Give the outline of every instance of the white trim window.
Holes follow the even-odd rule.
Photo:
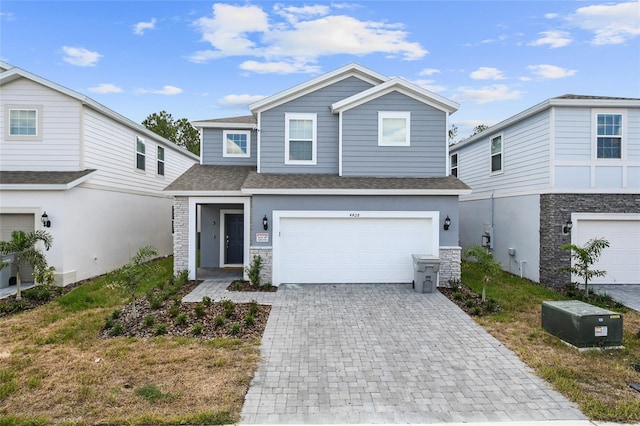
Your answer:
[[[223,157],[235,157],[246,158],[250,157],[250,140],[251,132],[242,130],[223,130]]]
[[[6,129],[5,136],[7,140],[20,140],[27,141],[42,140],[41,121],[42,107],[30,105],[7,105],[5,110],[6,118]]]
[[[622,159],[623,137],[623,113],[596,113],[596,139],[595,143],[596,151],[596,158],[601,159]]]
[[[136,169],[138,170],[145,171],[145,160],[146,156],[145,151],[146,153],[145,140],[137,136],[136,137]]]
[[[410,146],[410,112],[384,111],[378,111],[378,146]]]
[[[490,159],[491,167],[490,169],[492,174],[501,173],[503,170],[503,138],[501,134],[490,139]]]
[[[157,149],[157,175],[162,176],[166,175],[165,174],[165,152],[164,147],[158,146]]]
[[[317,114],[313,113],[285,113],[285,164],[298,165],[315,165],[317,161]]]
[[[457,177],[458,175],[458,153],[455,153],[450,155],[450,175]]]

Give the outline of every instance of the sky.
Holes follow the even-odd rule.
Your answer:
[[[407,1],[239,1],[235,2],[191,1],[56,1],[2,0],[0,7],[0,60],[83,94],[138,123],[153,113],[165,110],[175,118],[194,120],[249,115],[248,104],[353,62],[390,77],[400,77],[460,104],[459,109],[449,120],[458,128],[457,140],[469,136],[476,125],[493,125],[549,98],[570,94],[640,98],[640,2],[636,1]]]

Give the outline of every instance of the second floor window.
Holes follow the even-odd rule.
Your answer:
[[[622,158],[622,114],[597,114],[597,139],[596,144],[597,158],[609,158],[618,159]]]
[[[403,112],[381,111],[378,114],[378,146],[410,146],[410,112]]]
[[[9,112],[9,134],[12,136],[37,136],[38,124],[38,115],[36,109],[11,109]]]
[[[490,143],[491,145],[491,173],[497,173],[502,171],[503,167],[503,162],[502,158],[503,150],[502,136],[500,135],[492,138]]]
[[[457,177],[458,175],[458,155],[457,153],[451,155],[451,159],[450,174],[453,176]]]
[[[224,131],[223,133],[223,157],[250,157],[250,131]]]
[[[317,127],[316,129],[317,118],[317,114],[309,114],[287,113],[285,116],[285,136],[286,140],[285,147],[285,164],[303,164],[311,165],[316,164],[317,138]]]
[[[163,176],[164,176],[165,172],[164,152],[164,148],[159,146],[157,148],[157,174]]]
[[[136,136],[136,169],[144,171],[145,169],[145,140],[141,138]]]

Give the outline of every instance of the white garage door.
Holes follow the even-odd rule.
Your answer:
[[[19,230],[27,232],[30,232],[34,230],[34,214],[0,214],[0,240],[5,241],[11,240],[11,235],[13,231]]]
[[[285,283],[388,283],[411,282],[413,278],[412,254],[438,254],[439,242],[438,227],[438,212],[274,212],[276,239],[273,246],[274,264],[274,284]]]
[[[597,277],[592,280],[593,284],[640,284],[640,216],[636,215],[635,217],[626,217],[622,219],[578,219],[576,223],[577,245],[583,245],[592,238],[604,238],[609,241],[610,247],[604,249],[599,261],[592,267],[595,269],[604,270],[608,273],[603,277]],[[580,278],[574,277],[574,281],[581,282]]]

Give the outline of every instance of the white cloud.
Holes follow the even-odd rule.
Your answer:
[[[557,13],[548,13],[543,16],[547,19],[555,19],[559,17],[559,14]]]
[[[636,1],[606,5],[595,5],[582,7],[576,10],[574,14],[568,17],[569,22],[580,28],[594,33],[594,37],[591,42],[594,45],[620,44],[625,42],[640,35],[640,2]]]
[[[275,5],[271,17],[259,6],[254,5],[236,6],[225,4],[214,4],[213,9],[213,17],[202,17],[193,23],[202,34],[202,39],[212,45],[213,49],[198,51],[189,57],[192,62],[206,62],[217,58],[233,56],[247,56],[263,60],[262,65],[257,61],[246,61],[244,69],[255,68],[256,72],[268,72],[269,67],[280,73],[286,72],[287,65],[291,72],[300,72],[306,65],[311,70],[316,70],[315,63],[320,56],[341,54],[356,55],[365,55],[375,53],[382,53],[406,60],[418,60],[428,53],[419,43],[407,41],[409,35],[402,24],[379,21],[362,21],[350,16],[342,15],[330,15],[332,6],[323,5],[298,7],[279,4]]]
[[[557,48],[564,47],[571,43],[572,39],[569,33],[565,31],[546,31],[539,33],[542,37],[528,44],[528,45],[533,46],[542,46],[547,45],[551,48]]]
[[[238,95],[236,94],[231,94],[225,96],[219,100],[219,104],[226,106],[241,106],[246,107],[250,104],[258,101],[266,97],[262,95],[256,95],[242,94]]]
[[[88,88],[89,91],[93,93],[105,94],[116,93],[122,93],[123,89],[115,85],[111,84],[104,83],[102,84],[98,84],[100,85],[94,87]]]
[[[577,72],[577,70],[570,70],[556,66],[552,65],[541,64],[543,65],[531,65],[527,68],[535,75],[542,78],[547,79],[556,79],[568,77],[575,75]]]
[[[271,73],[280,74],[303,73],[309,73],[311,74],[320,72],[320,67],[306,63],[271,62],[244,61],[240,66],[241,69],[257,73]]]
[[[518,99],[523,95],[522,91],[509,89],[511,88],[506,85],[492,85],[479,88],[467,87],[459,87],[456,94],[452,98],[458,102],[462,102],[482,104],[490,102],[499,101]]]
[[[133,27],[133,33],[136,35],[144,35],[145,30],[151,30],[155,28],[156,20],[156,18],[152,18],[151,21],[147,22],[142,22],[136,23]]]
[[[430,91],[434,93],[440,93],[445,91],[446,87],[441,85],[437,85],[434,80],[430,80],[419,79],[415,80],[407,80],[414,84],[425,89]]]
[[[503,72],[496,68],[488,67],[480,67],[478,70],[474,71],[470,74],[470,77],[475,80],[502,80],[506,78],[503,73]]]
[[[437,73],[440,73],[441,71],[437,69],[430,68],[426,68],[419,72],[419,75],[422,76],[430,76]]]
[[[84,48],[73,47],[67,46],[63,46],[62,49],[65,55],[63,58],[64,61],[70,64],[80,66],[95,66],[98,60],[103,56],[96,52],[90,51]]]
[[[183,92],[183,90],[177,87],[168,85],[165,85],[161,90],[157,90],[139,89],[135,92],[138,94],[155,94],[171,96],[179,94]]]
[[[15,19],[15,15],[11,12],[0,12],[0,19],[3,19],[8,21],[12,21]]]

